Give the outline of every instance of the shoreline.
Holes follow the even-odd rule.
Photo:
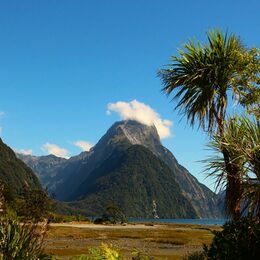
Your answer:
[[[216,227],[220,227],[223,225],[211,224],[203,224],[191,223],[193,224],[185,223],[179,223],[157,222],[130,222],[122,224],[95,224],[91,222],[85,222],[71,221],[73,222],[55,223],[48,224],[52,227],[70,227],[79,228],[100,229],[154,229],[164,227],[179,228],[177,227],[184,228],[200,228],[207,227],[212,228]]]

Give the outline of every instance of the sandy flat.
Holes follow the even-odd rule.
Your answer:
[[[101,224],[85,223],[51,223],[50,226],[57,227],[71,227],[80,228],[99,229],[155,229],[161,226],[163,225],[154,225],[136,224],[127,224],[119,225],[121,224],[105,225]]]

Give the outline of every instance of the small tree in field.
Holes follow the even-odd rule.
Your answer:
[[[33,221],[34,222],[38,222],[42,220],[49,217],[49,213],[51,210],[53,206],[53,201],[49,198],[47,193],[46,191],[38,190],[33,190],[25,189],[25,190],[22,195],[22,198],[19,203],[18,210],[19,215],[21,215],[24,219]]]

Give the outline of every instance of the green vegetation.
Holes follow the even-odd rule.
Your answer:
[[[34,260],[41,259],[51,259],[48,255],[44,254],[42,244],[43,246],[43,240],[47,230],[48,222],[46,221],[40,225],[39,225],[35,218],[33,222],[27,222],[25,218],[22,224],[18,219],[16,214],[13,210],[8,208],[8,204],[6,204],[3,191],[3,184],[0,188],[0,213],[1,211],[0,220],[0,260],[13,260],[30,259]]]
[[[8,212],[6,216],[2,216],[0,224],[0,260],[14,260],[29,259],[33,260],[42,259],[50,259],[43,251],[42,245],[44,236],[46,231],[46,225],[42,225],[39,229],[36,224],[31,224],[27,223],[21,224],[16,217],[14,213]]]
[[[51,223],[58,223],[75,222],[86,222],[90,223],[91,221],[86,217],[79,214],[80,215],[63,215],[55,213],[51,213],[49,216],[49,219]]]
[[[138,251],[142,257],[149,256],[153,257],[155,259],[182,259],[183,256],[189,252],[202,249],[202,244],[210,244],[213,237],[211,230],[221,230],[221,228],[216,226],[184,225],[173,224],[167,225],[160,225],[156,224],[152,225],[130,224],[117,226],[109,225],[100,226],[96,227],[95,225],[78,227],[61,225],[50,226],[45,242],[46,252],[58,256],[66,256],[68,257],[78,255],[87,254],[88,248],[95,247],[99,247],[101,243],[111,244],[115,245],[121,252],[125,259],[131,259],[133,251]],[[175,254],[175,258],[171,257]]]
[[[52,203],[48,196],[46,192],[42,190],[41,186],[36,176],[21,160],[17,159],[14,152],[6,145],[5,145],[0,138],[0,191],[2,196],[4,200],[5,207],[13,209],[17,214],[25,219],[29,219],[38,222],[41,218],[46,217],[51,209],[51,205]]]
[[[132,260],[150,260],[154,259],[154,258],[147,255],[142,254],[141,252],[135,249],[136,250],[132,251]]]
[[[60,201],[56,203],[56,212],[62,215],[69,215],[78,214],[90,216],[98,214],[100,217],[105,207],[111,202],[107,196],[104,205],[97,201],[98,210],[91,212],[92,208],[88,208],[88,204],[84,203],[85,196],[89,187],[95,198],[98,189],[92,189],[99,176],[93,176],[93,174],[99,175],[101,170],[104,175],[109,174],[113,171],[122,168],[122,163],[125,163],[121,159],[128,151],[132,143],[139,143],[150,151],[160,160],[167,165],[174,176],[182,194],[190,203],[192,197],[192,204],[191,208],[196,212],[196,217],[207,218],[218,218],[223,217],[218,206],[218,199],[217,195],[191,175],[188,170],[181,166],[170,151],[161,144],[160,139],[155,126],[148,126],[133,120],[128,120],[115,123],[100,140],[90,153],[84,153],[66,160],[59,160],[59,158],[54,156],[43,156],[39,157],[27,155],[19,156],[40,176],[52,176],[48,185],[56,193],[55,197],[69,201],[70,205]],[[154,198],[148,198],[152,203],[153,208],[158,204]],[[138,217],[146,217],[148,213],[140,211]],[[114,194],[120,201],[122,194]],[[134,212],[128,212],[129,216],[138,215]],[[145,168],[147,169],[153,167],[156,162]],[[150,161],[146,160],[142,163],[146,164]],[[41,178],[43,185],[47,184]],[[121,192],[121,188],[114,191]],[[146,197],[150,197],[149,190]],[[105,185],[109,188],[109,182]],[[145,186],[149,189],[149,183]],[[131,171],[127,174],[131,176]],[[87,197],[91,197],[88,192]],[[157,209],[157,214],[161,215]],[[109,179],[114,182],[113,178]],[[156,215],[155,211],[152,216]],[[140,174],[144,172],[140,170]],[[111,186],[115,185],[111,182]],[[134,186],[136,181],[133,181]],[[140,204],[139,207],[144,207]],[[135,184],[142,185],[138,183]]]
[[[15,154],[8,146],[3,143],[0,138],[0,180],[5,186],[6,191],[14,196],[20,195],[24,191],[25,187],[32,189],[41,189],[41,186],[36,176],[28,166],[20,160],[16,158]]]
[[[260,65],[257,48],[247,49],[239,38],[232,34],[224,34],[216,29],[207,34],[208,43],[203,45],[198,42],[190,42],[184,45],[185,50],[179,51],[180,57],[172,56],[173,62],[168,69],[161,70],[160,75],[165,85],[163,89],[166,94],[175,93],[174,100],[179,100],[175,108],[185,115],[192,126],[196,123],[205,130],[207,130],[210,136],[214,135],[218,135],[219,139],[223,139],[225,134],[225,123],[230,93],[234,96],[239,97],[238,102],[245,106],[250,106],[251,111],[257,112],[259,97],[256,93],[259,93],[259,79]],[[232,155],[226,146],[220,145],[220,151],[223,157],[225,171],[228,177],[226,180],[226,188],[225,205],[229,212],[234,218],[239,219],[241,212],[240,208],[242,196],[240,175],[241,171],[240,166],[233,162]]]
[[[19,217],[23,221],[29,221],[37,223],[38,222],[44,220],[44,218],[48,219],[51,215],[51,211],[53,211],[54,202],[49,198],[46,192],[40,189],[34,190],[24,186],[22,193],[18,195],[13,193],[9,188],[9,187],[2,183],[0,183],[0,188],[1,200],[5,202],[1,205],[3,211],[9,209],[15,212]]]
[[[71,260],[107,260],[105,259],[114,260],[123,260],[123,256],[121,255],[119,251],[116,247],[112,245],[108,245],[104,243],[99,247],[94,247],[89,249],[88,251],[89,251],[87,255],[83,255],[76,257],[71,258]]]
[[[21,160],[17,159],[15,153],[6,145],[5,145],[0,138],[0,190],[1,196],[4,201],[4,207],[11,209],[16,212],[19,218],[23,221],[31,221],[36,223],[43,220],[45,218],[50,218],[51,213],[54,209],[54,201],[48,197],[47,191],[43,190],[36,176],[31,169],[26,166]]]
[[[114,224],[119,223],[121,224],[129,222],[126,216],[123,211],[114,205],[109,205],[106,209],[101,218],[99,218],[95,219],[94,223],[97,224]]]
[[[208,170],[212,176],[216,177],[216,180],[219,186],[223,186],[234,191],[231,193],[227,193],[228,198],[226,200],[226,204],[227,214],[232,214],[239,202],[241,206],[241,213],[243,216],[247,215],[260,220],[260,171],[260,122],[244,116],[240,117],[236,116],[236,117],[228,119],[225,123],[223,138],[218,135],[214,135],[210,144],[210,148],[215,151],[215,155],[205,162],[209,165]],[[239,189],[232,187],[232,182],[229,181],[230,177],[223,157],[218,156],[223,148],[227,151],[231,160],[232,164],[231,166],[236,168],[238,171],[237,182],[239,182]]]
[[[251,218],[244,217],[236,221],[231,221],[226,223],[223,227],[223,231],[213,231],[214,236],[212,243],[209,245],[204,245],[203,251],[196,252],[184,258],[186,260],[203,260],[210,259],[214,260],[223,259],[236,259],[240,260],[247,259],[256,259],[260,254],[260,223],[255,221]]]
[[[17,209],[16,209],[19,216],[21,216],[23,220],[29,220],[34,222],[38,222],[43,220],[45,218],[49,218],[51,213],[52,210],[53,212],[54,207],[54,203],[48,196],[47,192],[46,192],[42,190],[32,190],[25,188],[25,189],[20,198],[19,197],[19,202],[17,202]]]
[[[70,258],[70,260],[121,260],[126,259],[120,252],[120,250],[111,244],[112,245],[110,245],[103,243],[100,247],[93,247],[88,249],[88,254],[84,255],[82,255]],[[134,260],[152,260],[153,258],[142,254],[140,251],[136,250],[132,251],[132,255],[131,259]]]
[[[197,251],[199,252],[195,252],[191,254],[188,254],[190,255],[184,257],[183,260],[205,260],[207,259],[206,255],[204,251]]]
[[[212,141],[210,147],[217,153],[207,161],[209,174],[216,177],[216,184],[225,188],[225,207],[227,215],[232,217],[233,221],[224,225],[223,231],[214,233],[215,237],[209,247],[205,246],[203,252],[190,255],[186,259],[255,259],[259,254],[260,228],[259,224],[260,218],[260,137],[259,109],[260,93],[259,84],[260,62],[257,48],[248,49],[234,34],[228,35],[216,30],[207,34],[208,43],[204,46],[198,42],[190,42],[184,45],[185,50],[179,51],[180,57],[172,57],[173,62],[168,69],[163,70],[159,73],[165,85],[163,90],[168,94],[174,92],[178,102],[175,108],[185,115],[193,127],[196,123],[207,131]],[[231,91],[232,97],[237,97],[238,104],[242,105],[246,110],[243,116],[234,115],[227,117],[227,108]]]
[[[207,132],[212,141],[210,147],[219,155],[207,160],[209,175],[215,176],[217,186],[225,187],[225,206],[227,215],[233,219],[224,225],[222,230],[213,231],[214,239],[209,228],[193,229],[173,229],[169,227],[156,229],[151,225],[145,229],[120,229],[81,230],[65,228],[53,228],[47,239],[69,237],[71,243],[79,239],[91,238],[98,240],[98,244],[109,236],[114,242],[120,238],[127,242],[127,248],[122,250],[111,244],[103,244],[98,247],[91,246],[86,253],[86,248],[76,251],[84,254],[71,259],[108,259],[112,260],[123,259],[125,254],[136,260],[152,259],[151,257],[141,254],[139,250],[131,251],[128,243],[137,239],[141,243],[169,245],[175,247],[193,246],[200,250],[201,243],[205,243],[203,250],[188,255],[185,259],[256,259],[260,254],[260,162],[259,81],[260,65],[257,48],[249,49],[233,34],[224,34],[218,30],[207,33],[207,45],[189,41],[180,52],[180,57],[173,57],[173,64],[167,69],[161,70],[160,75],[165,85],[163,90],[168,94],[175,93],[174,99],[179,100],[175,108],[185,115],[193,127],[196,123]],[[98,166],[93,162],[91,173],[74,194],[69,194],[81,200],[70,204],[80,208],[87,209],[86,214],[104,215],[99,219],[99,223],[124,223],[126,219],[124,212],[129,216],[138,216],[153,217],[155,212],[161,217],[179,218],[184,217],[198,217],[197,212],[189,201],[183,195],[173,173],[168,166],[148,149],[140,145],[129,145],[118,136],[113,141],[113,151],[109,151],[108,155]],[[43,241],[48,225],[48,220],[43,224],[38,223],[50,215],[52,202],[42,189],[36,177],[28,167],[16,158],[12,150],[4,144],[0,138],[0,209],[1,213],[0,224],[0,260],[39,259],[52,259],[43,253]],[[245,108],[244,115],[227,115],[230,94],[238,99],[238,103]],[[52,218],[57,221],[63,219],[62,215],[52,214]],[[16,211],[24,223],[20,221],[10,208]],[[48,252],[57,253],[57,249],[48,249]],[[76,220],[86,220],[78,214]],[[52,240],[50,245],[56,244]],[[63,246],[61,251],[66,251]]]
[[[204,250],[208,259],[239,259],[257,259],[260,254],[260,223],[256,222],[249,218],[242,218],[237,221],[233,221],[226,223],[223,227],[223,231],[220,232],[216,231],[213,232],[215,236],[211,245],[209,246],[205,246]]]
[[[103,210],[110,204],[114,205],[122,210],[128,217],[154,217],[153,208],[153,201],[156,202],[158,215],[162,218],[195,218],[197,215],[191,203],[184,197],[178,184],[176,183],[174,174],[166,164],[159,159],[150,151],[146,148],[140,145],[133,145],[124,151],[113,152],[111,156],[95,169],[86,181],[82,183],[78,190],[82,197],[81,201],[70,203],[75,207],[83,208],[87,210],[89,215],[93,214],[99,216],[103,215]]]

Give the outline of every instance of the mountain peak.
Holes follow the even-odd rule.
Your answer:
[[[152,141],[153,144],[161,144],[159,136],[156,127],[153,125],[150,126],[146,125],[134,120],[126,120],[115,123],[114,127],[119,128],[123,131],[122,132],[131,144],[137,144],[146,146],[150,146]]]
[[[102,150],[106,145],[124,143],[130,145],[141,145],[146,147],[153,151],[155,150],[154,148],[161,144],[159,136],[156,128],[154,125],[150,126],[146,125],[134,120],[125,120],[116,122],[110,127],[106,133],[99,141],[95,146],[94,149],[96,151],[101,149]]]

